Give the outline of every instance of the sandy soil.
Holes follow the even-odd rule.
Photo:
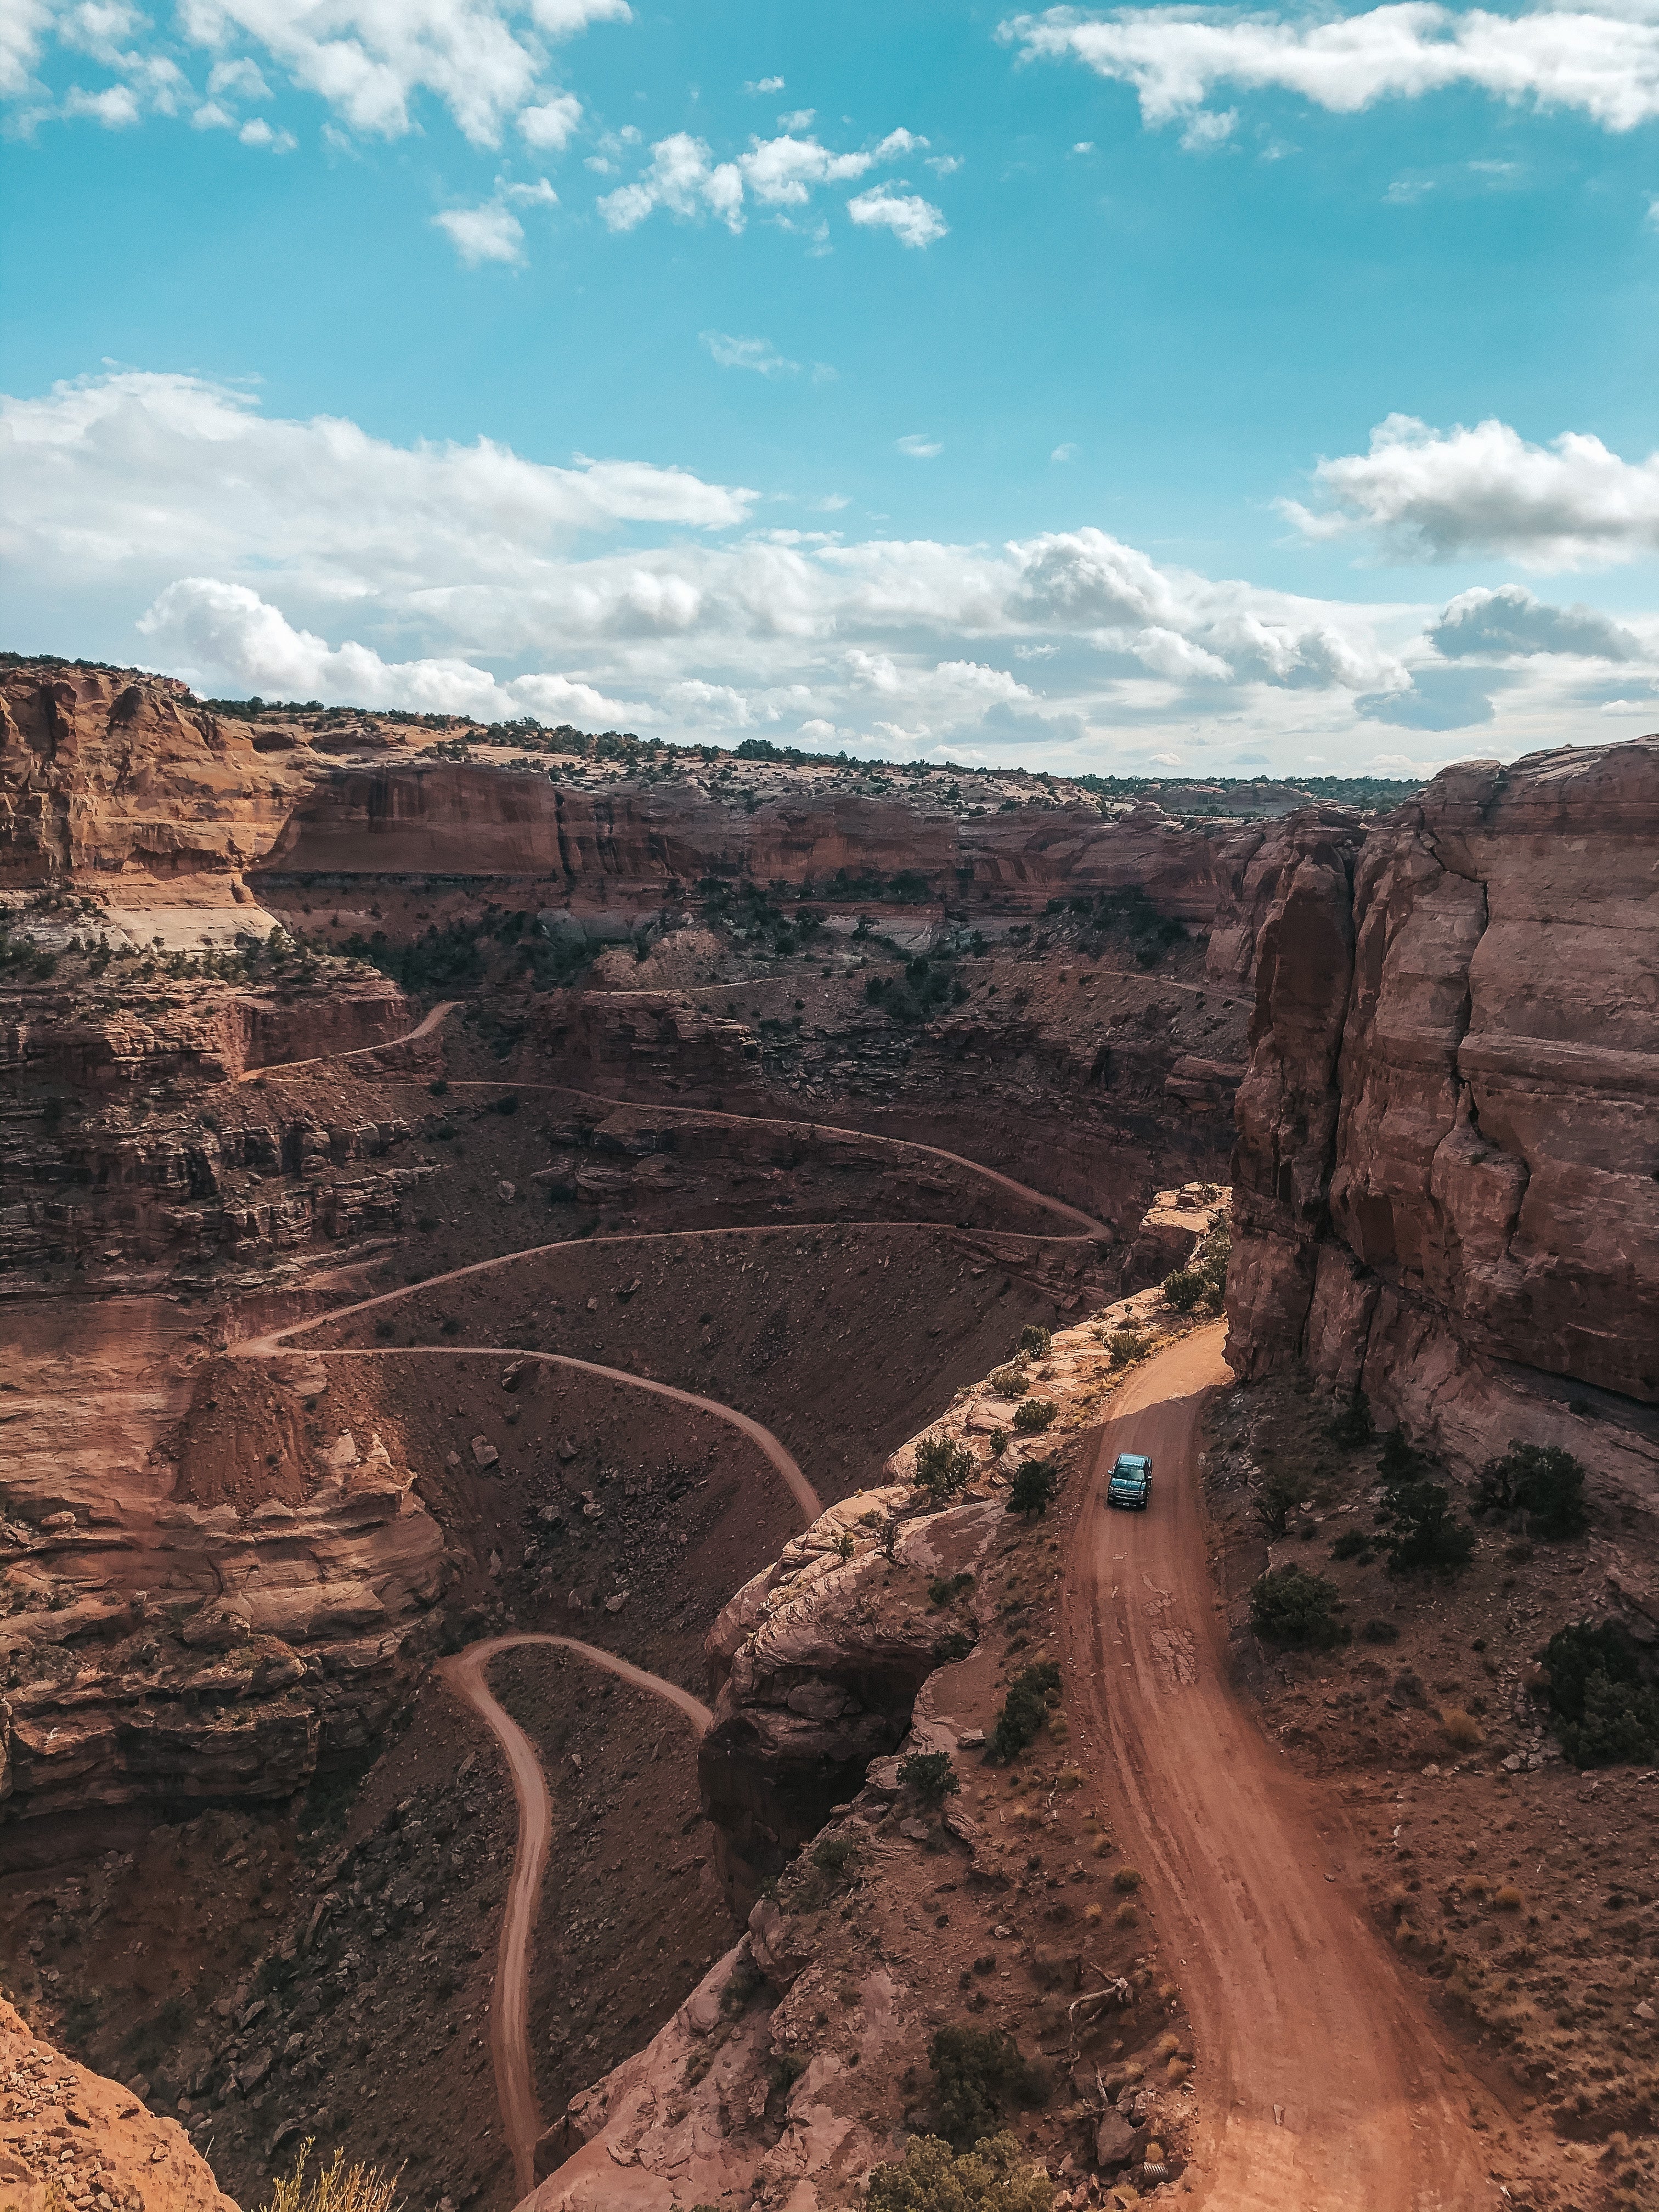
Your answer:
[[[1492,2193],[1466,2114],[1474,2085],[1415,2001],[1368,1923],[1352,1850],[1332,1811],[1263,1740],[1228,1685],[1194,1457],[1205,1394],[1228,1380],[1217,1325],[1152,1362],[1124,1394],[1100,1437],[1097,1488],[1120,1449],[1151,1453],[1157,1468],[1153,1504],[1143,1516],[1085,1507],[1066,1586],[1064,1632],[1073,1709],[1125,1841],[1152,1881],[1166,1956],[1180,1964],[1208,2112],[1194,2160],[1210,2203],[1228,2212],[1449,2212],[1486,2201]]]

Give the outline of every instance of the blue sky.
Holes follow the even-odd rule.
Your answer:
[[[1652,416],[1659,261],[1659,10],[1375,9],[1321,17],[1191,9],[1017,11],[965,5],[647,7],[612,0],[192,0],[145,14],[123,0],[21,0],[0,44],[5,108],[3,416],[9,643],[165,666],[210,689],[627,723],[672,737],[742,735],[1054,767],[1353,769],[1631,735],[1659,722],[1659,471]]]

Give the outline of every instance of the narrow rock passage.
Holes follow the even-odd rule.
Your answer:
[[[1223,1615],[1210,1576],[1197,1459],[1200,1415],[1209,1390],[1228,1381],[1219,1325],[1197,1332],[1150,1362],[1121,1394],[1103,1431],[1073,1537],[1062,1606],[1063,1658],[1070,1705],[1128,1862],[1145,1873],[1168,1971],[1180,1980],[1194,2026],[1206,2120],[1192,2177],[1215,2212],[1459,2212],[1498,2200],[1466,2118],[1475,2089],[1367,1920],[1354,1850],[1325,1790],[1300,1777],[1269,1743],[1228,1685]],[[1150,1454],[1156,1468],[1152,1504],[1144,1514],[1108,1510],[1102,1498],[1111,1460],[1124,1449]]]
[[[528,2037],[528,1967],[551,1830],[552,1797],[534,1745],[495,1698],[485,1678],[489,1662],[507,1650],[541,1645],[568,1650],[673,1705],[688,1718],[699,1741],[712,1723],[711,1711],[687,1691],[602,1649],[563,1636],[526,1632],[483,1639],[438,1662],[435,1670],[451,1690],[478,1714],[502,1746],[513,1784],[518,1814],[518,1840],[501,1934],[490,2015],[490,2045],[500,2109],[520,2197],[534,2186],[534,2149],[542,2130],[530,2057]]]

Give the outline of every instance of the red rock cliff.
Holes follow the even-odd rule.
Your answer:
[[[1504,1447],[1512,1434],[1558,1442],[1659,1498],[1659,738],[1449,769],[1425,793],[1365,833],[1309,809],[1275,828],[1251,865],[1267,900],[1255,938],[1256,993],[1249,1069],[1238,1097],[1229,1358],[1240,1374],[1254,1377],[1301,1355],[1338,1388],[1363,1385],[1384,1407],[1467,1462]]]

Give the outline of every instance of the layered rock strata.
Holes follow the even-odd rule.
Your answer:
[[[1229,1358],[1240,1375],[1255,1376],[1299,1356],[1340,1390],[1362,1385],[1383,1407],[1468,1464],[1504,1448],[1513,1435],[1562,1444],[1651,1503],[1659,1493],[1659,738],[1449,769],[1419,799],[1364,834],[1310,812],[1290,817],[1264,842],[1242,915],[1261,908],[1249,1071],[1238,1096]]]

